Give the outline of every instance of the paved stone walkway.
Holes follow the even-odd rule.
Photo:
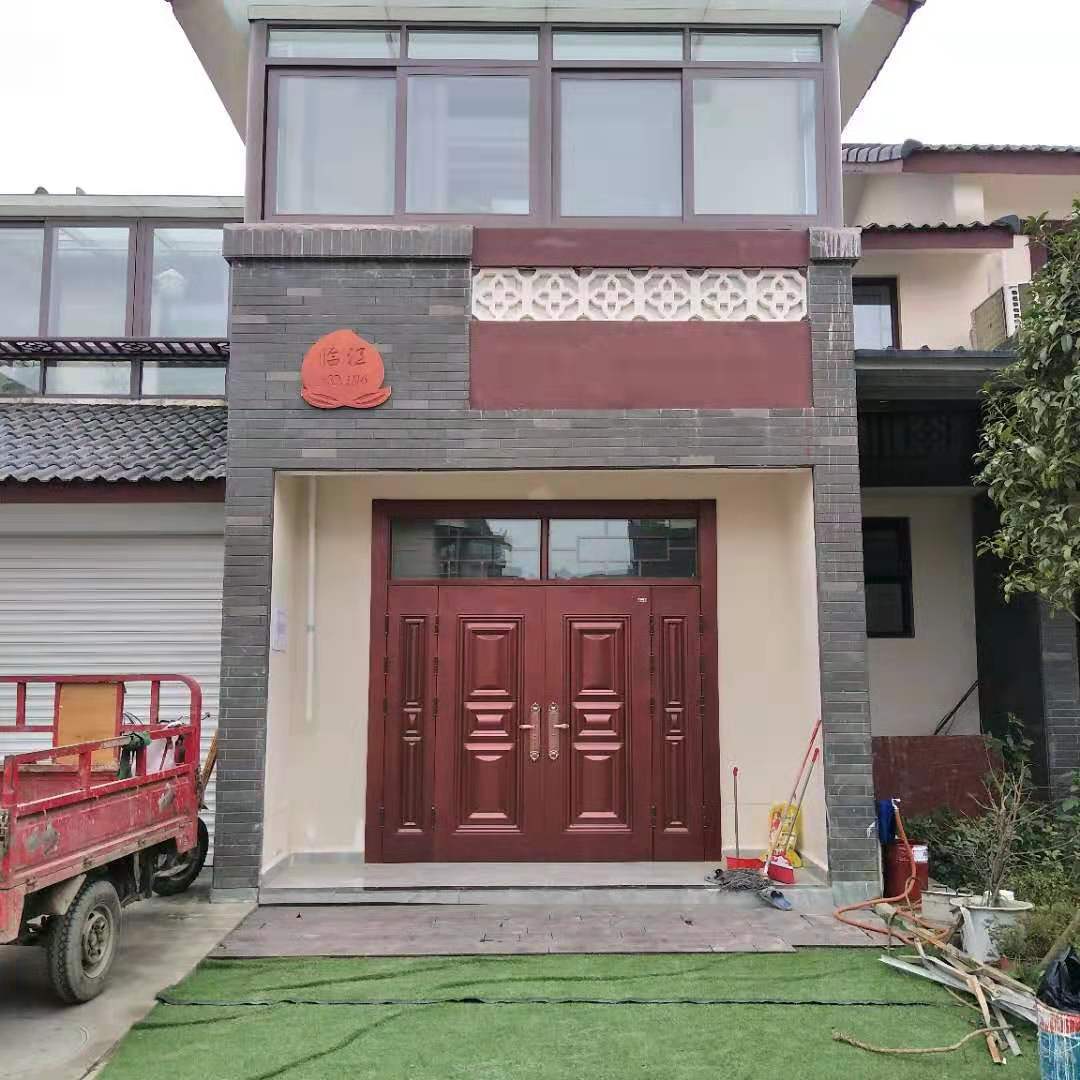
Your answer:
[[[444,955],[582,953],[716,952],[788,952],[799,946],[873,946],[884,940],[836,922],[831,915],[741,907],[692,905],[681,910],[640,905],[620,909],[564,907],[411,904],[407,905],[269,906],[256,909],[210,955],[214,957]]]

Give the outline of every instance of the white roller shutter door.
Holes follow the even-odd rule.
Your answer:
[[[194,676],[203,689],[202,753],[206,753],[218,720],[223,536],[142,533],[138,535],[0,534],[0,674],[66,674],[174,672]],[[0,734],[0,755],[47,746],[49,736]],[[52,701],[48,692],[27,695],[30,722],[51,721]],[[187,690],[162,691],[162,719],[184,716]],[[148,711],[148,687],[125,699],[125,709],[144,718]],[[14,688],[0,687],[0,714],[10,719],[14,709]],[[212,827],[213,787],[207,795]]]

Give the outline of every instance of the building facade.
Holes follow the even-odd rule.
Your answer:
[[[674,10],[656,27],[605,10],[542,25],[528,12],[497,12],[501,26],[439,20],[306,22],[297,8],[252,11],[245,100],[239,109],[221,69],[215,81],[245,127],[249,166],[246,224],[226,230],[232,289],[220,766],[214,889],[245,894],[287,867],[348,862],[715,860],[731,841],[730,766],[741,764],[744,843],[763,845],[768,815],[820,714],[825,757],[807,795],[803,852],[843,892],[866,896],[878,888],[863,603],[851,270],[860,253],[857,232],[843,227],[840,127],[902,29],[908,5],[855,4],[841,19],[778,3],[772,18],[727,12],[699,25]],[[197,49],[209,16],[196,5],[173,5]]]
[[[197,677],[205,693],[204,752],[218,718],[226,440],[225,371],[228,354],[228,267],[221,254],[224,222],[242,217],[242,200],[41,195],[0,197],[0,673],[13,674],[179,671]],[[38,749],[47,733],[0,735],[0,754]],[[50,722],[53,705],[44,687],[29,690],[30,717]],[[161,701],[164,717],[183,712],[183,694]],[[149,701],[132,692],[125,708],[145,717]],[[14,686],[4,688],[0,710],[14,707]]]
[[[836,14],[785,1],[704,20],[672,6],[648,26],[612,9],[575,10],[547,25],[526,9],[403,12],[260,5],[242,17],[218,0],[174,0],[173,8],[248,145],[243,221],[224,224],[220,253],[232,269],[227,343],[181,304],[166,329],[160,305],[192,293],[155,261],[162,208],[131,214],[123,322],[69,331],[54,310],[66,289],[60,246],[66,208],[12,210],[11,225],[43,228],[39,276],[23,254],[10,280],[32,279],[18,311],[0,318],[2,419],[14,434],[2,498],[23,503],[21,575],[44,534],[42,498],[77,551],[93,517],[108,538],[107,561],[136,568],[132,551],[161,553],[152,575],[199,561],[174,546],[177,523],[211,538],[220,559],[220,745],[213,887],[220,898],[344,879],[360,863],[713,861],[734,844],[731,767],[739,766],[741,844],[759,850],[818,716],[824,757],[807,793],[802,854],[843,899],[878,892],[873,800],[903,781],[942,789],[962,780],[971,743],[940,737],[932,750],[911,737],[999,730],[1011,712],[1035,734],[1041,783],[1056,793],[1080,763],[1075,634],[1036,603],[1000,605],[993,568],[973,552],[994,516],[971,482],[979,386],[1003,364],[1033,260],[1015,217],[1043,209],[1063,214],[1080,168],[1071,148],[841,146],[840,132],[916,4],[857,0]],[[144,605],[132,626],[182,657],[185,617],[218,646],[216,614]],[[46,424],[59,461],[26,451]],[[146,501],[118,523],[100,499]],[[147,589],[128,576],[109,596]],[[185,600],[205,587],[177,581]]]

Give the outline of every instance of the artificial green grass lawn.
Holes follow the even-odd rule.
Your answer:
[[[878,1046],[951,1045],[982,1022],[976,1012],[960,1005],[938,986],[880,965],[876,949],[804,949],[792,954],[567,955],[459,957],[206,960],[191,976],[162,995],[173,1004],[161,1004],[127,1036],[103,1074],[105,1080],[307,1080],[348,1077],[360,1080],[621,1080],[630,1077],[670,1080],[831,1079],[840,1074],[850,1080],[961,1080],[994,1075],[984,1040],[974,1038],[956,1053],[907,1057],[877,1055],[831,1040],[837,1028]],[[1018,1021],[1024,1054],[1008,1061],[1011,1080],[1037,1080],[1038,1068],[1031,1031]],[[630,999],[734,999],[751,1004],[629,1004]],[[621,1004],[535,1003],[524,998],[617,1000]],[[516,1003],[493,1005],[449,1000],[470,997],[511,999]],[[436,1004],[363,1005],[346,1002],[436,1000]],[[764,999],[785,999],[801,1004],[767,1004]],[[896,1004],[859,1005],[863,1000]]]

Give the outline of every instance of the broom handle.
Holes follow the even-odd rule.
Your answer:
[[[800,781],[821,727],[821,719],[819,715],[812,730],[807,748],[794,781],[790,796],[785,805],[789,806],[793,804],[797,794]],[[776,850],[776,841],[780,840],[782,835],[783,810],[781,810],[780,824],[775,835],[770,838],[770,857]]]
[[[794,813],[789,826],[786,840],[782,845],[780,849],[781,854],[786,854],[789,848],[794,835],[797,822],[814,767],[821,751],[815,747],[803,784]]]
[[[739,831],[738,787],[738,766],[733,766],[733,796],[734,826],[736,853],[736,859],[741,858]]]

